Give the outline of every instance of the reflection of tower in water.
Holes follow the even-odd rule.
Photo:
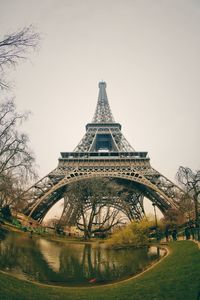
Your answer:
[[[55,272],[59,272],[60,268],[60,259],[61,247],[55,243],[50,242],[45,239],[38,239],[37,242],[39,249],[41,253],[51,269]]]

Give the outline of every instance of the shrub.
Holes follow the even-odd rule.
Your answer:
[[[152,225],[152,222],[151,222],[146,219],[144,219],[140,221],[134,221],[130,222],[127,226],[119,229],[115,232],[114,232],[112,236],[107,242],[108,246],[111,247],[116,247],[128,245],[135,246],[137,247],[147,245],[149,241],[149,229]]]

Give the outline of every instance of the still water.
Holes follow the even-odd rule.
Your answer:
[[[105,248],[103,244],[97,246],[89,244],[67,244],[60,242],[51,241],[38,237],[30,238],[28,234],[9,233],[4,240],[0,241],[0,269],[21,279],[36,281],[41,283],[59,285],[72,286],[103,284],[124,279],[139,273],[158,260],[165,255],[165,250],[153,246],[149,248],[135,249],[110,250]]]

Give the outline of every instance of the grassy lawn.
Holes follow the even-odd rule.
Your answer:
[[[70,288],[48,287],[18,280],[7,275],[0,273],[0,300],[7,299],[11,300],[14,299],[36,299],[40,300],[47,299],[85,299],[99,299],[106,300],[106,299],[125,300],[197,300],[198,291],[200,291],[200,252],[196,244],[191,241],[178,241],[169,244],[170,254],[161,262],[151,269],[140,276],[123,282],[110,285],[85,288]]]

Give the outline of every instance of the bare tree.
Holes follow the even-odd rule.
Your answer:
[[[164,217],[161,219],[163,223],[170,225],[183,225],[186,221],[186,219],[182,211],[183,210],[178,210],[174,209],[170,208],[172,209],[168,209],[165,213]]]
[[[181,184],[185,191],[188,196],[192,199],[193,199],[194,204],[195,220],[197,225],[199,225],[199,212],[200,192],[200,170],[194,172],[189,168],[180,166],[176,175],[179,183]]]
[[[13,175],[20,175],[24,174],[29,175],[33,175],[34,171],[32,167],[34,162],[34,158],[32,153],[28,146],[29,139],[27,135],[23,133],[20,133],[18,129],[21,124],[27,119],[28,115],[27,113],[20,114],[16,112],[16,108],[13,100],[0,104],[0,174],[4,174],[11,171]]]
[[[76,223],[78,228],[82,231],[84,231],[84,235],[85,239],[90,239],[93,234],[98,232],[99,233],[108,232],[110,229],[118,224],[123,224],[122,215],[119,211],[115,205],[118,194],[119,186],[107,179],[99,179],[95,178],[97,179],[83,180],[78,182],[71,185],[67,193],[69,200],[73,205],[76,209]]]
[[[36,174],[35,169],[35,159],[33,154],[28,145],[29,141],[28,136],[25,134],[20,132],[19,129],[20,125],[27,119],[29,113],[23,113],[21,114],[16,112],[16,108],[13,100],[11,100],[6,102],[0,103],[0,206],[7,204],[15,203],[27,180],[35,178]]]
[[[20,61],[26,58],[29,51],[36,48],[40,39],[40,35],[36,32],[35,31],[32,25],[30,25],[15,33],[7,34],[9,35],[4,36],[2,40],[0,40],[0,88],[2,89],[7,88],[7,90],[10,86],[7,80],[6,79],[6,72],[8,67],[15,67],[19,62]]]
[[[28,199],[30,199],[30,196],[28,192],[23,192],[27,189],[27,185],[23,177],[19,176],[14,176],[10,171],[9,173],[3,174],[0,175],[0,207],[4,207],[6,205],[15,209],[19,211],[20,210],[21,211],[23,207],[27,204]]]
[[[194,202],[190,195],[189,196],[186,192],[181,198],[181,200],[179,204],[179,211],[182,213],[186,220],[187,221],[189,222],[194,219],[194,215],[195,209]]]

